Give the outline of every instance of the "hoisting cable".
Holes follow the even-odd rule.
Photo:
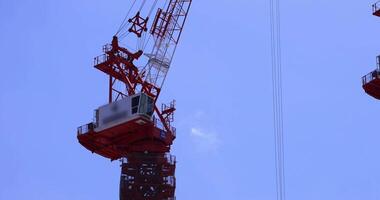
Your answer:
[[[129,15],[137,0],[134,0],[134,1],[131,6],[122,22],[118,30],[115,35],[117,36],[124,27],[128,24],[129,24],[127,20]]]
[[[142,43],[141,50],[145,51],[145,48],[147,44],[148,44],[151,37],[151,34],[149,34],[148,41],[146,38],[147,32],[144,32],[143,35],[143,39]],[[150,19],[153,12],[155,7],[156,7],[158,0],[155,0],[152,7],[151,8],[148,14],[148,16]]]
[[[144,52],[146,48],[149,43],[150,39],[151,41],[152,35],[153,34],[149,34],[148,40],[145,42],[143,49]],[[170,5],[168,5],[168,0],[165,0],[165,2],[163,8],[165,8]],[[152,8],[149,15],[151,15],[152,11],[153,13],[153,8]],[[157,2],[156,0],[155,5]]]
[[[141,50],[141,45],[142,39],[140,35],[140,38],[138,38],[136,46],[136,50]],[[138,11],[140,13],[143,8],[144,8],[146,1],[147,0],[143,0],[143,1]]]
[[[141,41],[140,39],[138,47],[139,50],[143,50],[144,51],[145,42],[147,37],[147,34],[150,32],[148,31],[149,32],[145,31],[142,34]],[[147,17],[147,19],[151,19],[151,16],[153,12],[154,8],[155,8],[158,1],[159,0],[155,0],[153,4],[149,10]]]
[[[283,103],[282,80],[282,75],[281,52],[281,34],[280,13],[280,9],[279,0],[270,0],[270,17],[271,39],[271,47],[272,69],[273,98],[273,111],[275,146],[275,158],[276,180],[276,188],[277,200],[285,200],[285,186],[284,153],[284,145],[283,122]]]
[[[141,11],[143,8],[146,2],[146,0],[143,0],[143,2],[140,7],[138,11],[138,12],[142,12]]]
[[[132,4],[122,22],[118,30],[115,35],[119,37],[119,42],[123,40],[125,38],[131,33],[127,27],[131,22],[130,23],[128,19],[130,16],[130,14],[134,7],[136,6],[137,0],[134,0]],[[145,50],[149,43],[152,36],[152,34],[148,34],[148,32],[144,31],[143,31],[140,36],[137,40],[135,49],[137,50],[141,50],[145,51]],[[137,6],[138,12],[141,12],[144,8],[144,10],[148,11],[147,19],[151,19],[153,12],[157,6],[158,2],[158,0],[154,0],[154,2],[150,8],[145,9],[146,0],[144,0],[139,3],[141,4]],[[168,0],[165,0],[164,8],[167,4]]]
[[[128,36],[131,32],[129,32],[128,30],[126,31],[122,34],[119,36],[118,36],[120,40],[121,40]]]
[[[127,20],[131,11],[136,3],[137,0],[133,0],[135,1],[133,2],[125,17],[116,34],[118,36],[119,36],[119,39],[123,39],[124,38],[130,33],[129,30],[125,30],[125,32],[120,34],[120,36],[119,33],[121,32],[131,23]],[[141,11],[143,8],[146,2],[146,0],[144,0],[140,6],[138,10],[138,12],[142,12]],[[136,49],[138,49],[138,45],[139,46],[138,44]]]
[[[124,18],[118,30],[115,35],[118,36],[120,42],[122,40],[130,34],[132,32],[128,28],[127,26],[131,24],[130,20],[128,19],[130,15],[131,11],[132,11],[136,4],[137,0],[134,0],[132,4]],[[137,40],[136,46],[136,50],[140,50],[143,48],[145,40],[146,34],[145,30],[144,32],[143,30],[142,33]],[[146,0],[143,0],[139,6],[137,11],[138,13],[142,12],[146,3]],[[152,7],[149,10],[148,18],[146,20],[148,19],[153,11],[154,7],[156,7],[158,0],[155,0]],[[140,17],[141,15],[140,13],[140,16],[135,15],[137,16],[135,17]]]

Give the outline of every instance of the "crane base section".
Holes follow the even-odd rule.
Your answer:
[[[120,188],[120,200],[174,200],[175,190],[175,166],[176,164],[175,157],[168,154],[158,153],[130,153],[122,161],[121,169]]]
[[[170,146],[175,138],[175,135],[166,132],[156,126],[154,122],[144,117],[137,117],[125,123],[99,131],[97,131],[93,122],[78,128],[78,133],[77,137],[80,144],[93,153],[95,153],[112,160],[116,160],[126,156],[129,152],[157,152],[164,153],[170,151]]]
[[[379,100],[380,100],[380,72],[377,70],[375,70],[373,71],[362,78],[363,88],[367,94]]]

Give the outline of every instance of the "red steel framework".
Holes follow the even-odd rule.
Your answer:
[[[144,0],[134,16],[124,22],[118,32],[113,38],[111,43],[103,47],[104,54],[95,58],[94,63],[95,68],[105,73],[109,78],[108,104],[112,103],[117,101],[143,92],[152,99],[154,106],[154,113],[150,116],[139,116],[126,122],[101,130],[97,129],[99,125],[97,121],[89,123],[78,128],[77,138],[82,145],[90,151],[112,160],[121,160],[120,200],[175,200],[175,170],[176,162],[175,157],[169,154],[171,145],[176,137],[176,129],[171,125],[175,108],[174,101],[168,105],[157,106],[157,101],[170,66],[190,8],[192,0],[174,0],[164,1],[161,7],[158,0],[152,1],[149,8]],[[139,45],[137,50],[120,46],[120,38],[126,38],[126,36],[134,37]],[[143,18],[144,7],[148,7],[149,14],[154,8],[158,8],[154,19],[151,23],[148,16]],[[153,38],[151,42],[146,42],[145,34]],[[142,68],[135,63],[143,63]],[[144,52],[150,47],[149,53]],[[131,9],[136,4],[133,3]],[[150,31],[147,30],[150,25]]]
[[[366,93],[371,96],[379,100],[380,100],[380,56],[378,56],[377,59],[377,69],[376,69],[373,71],[362,77],[362,86]]]
[[[366,93],[371,96],[379,100],[380,100],[380,56],[377,56],[377,68],[371,72],[366,75],[362,77],[362,86]],[[380,17],[380,3],[379,1],[372,5],[372,12],[374,16],[376,16]]]

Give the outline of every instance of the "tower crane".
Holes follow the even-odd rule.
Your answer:
[[[371,96],[379,100],[380,100],[380,55],[376,57],[377,63],[377,68],[366,75],[362,77],[362,86],[366,93]],[[380,17],[380,1],[379,1],[372,5],[372,11],[374,16]]]
[[[94,58],[94,67],[108,76],[108,103],[95,109],[93,121],[78,128],[77,135],[80,144],[90,151],[113,161],[121,160],[120,195],[120,200],[174,200],[176,183],[175,175],[176,159],[170,152],[170,148],[176,137],[176,129],[172,125],[175,108],[175,102],[158,106],[158,99],[169,70],[186,21],[192,0],[133,0],[126,16],[113,38],[111,43],[103,46],[103,54]]]

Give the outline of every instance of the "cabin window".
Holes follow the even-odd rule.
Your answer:
[[[149,116],[152,116],[153,114],[153,108],[154,110],[153,106],[154,107],[153,103],[153,99],[152,98],[148,98],[147,105],[147,110],[146,114]]]
[[[140,96],[135,96],[137,97],[133,97],[132,100],[132,106],[131,104],[132,110],[132,114],[133,114],[137,113],[139,104]]]

